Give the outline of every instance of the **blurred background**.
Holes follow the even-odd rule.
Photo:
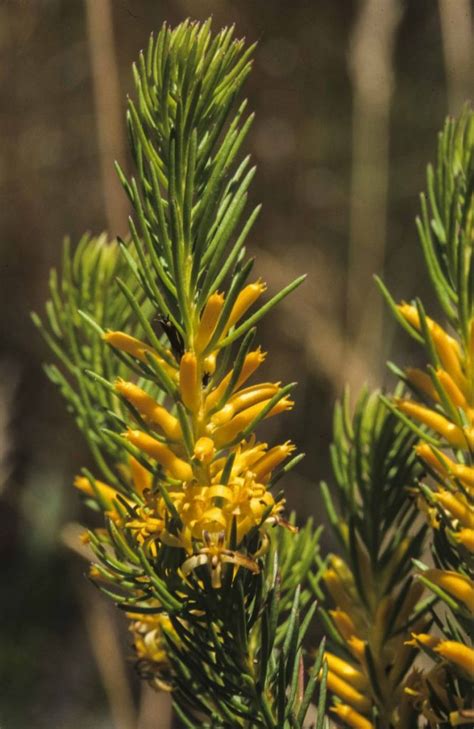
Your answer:
[[[246,146],[259,166],[252,197],[265,205],[249,244],[257,258],[257,273],[267,281],[271,293],[305,270],[309,280],[264,321],[260,328],[260,341],[271,354],[265,365],[269,380],[299,381],[294,412],[269,424],[267,438],[292,438],[308,456],[286,482],[287,503],[301,514],[322,519],[317,483],[329,474],[328,454],[332,408],[346,381],[356,390],[363,384],[391,387],[384,360],[415,361],[416,353],[387,316],[371,276],[380,273],[398,298],[421,295],[432,313],[434,301],[426,281],[414,223],[427,162],[435,156],[436,135],[447,113],[457,113],[472,91],[472,5],[470,0],[293,0],[20,0],[0,0],[0,134],[0,514],[0,724],[3,729],[166,729],[170,726],[168,701],[137,684],[126,627],[84,578],[85,564],[70,548],[75,538],[73,523],[88,520],[71,485],[78,468],[89,463],[85,447],[41,365],[50,355],[29,319],[30,310],[43,311],[49,268],[59,265],[62,238],[67,233],[75,242],[84,231],[125,234],[128,206],[113,172],[113,159],[131,170],[124,132],[125,96],[133,91],[131,64],[161,22],[213,16],[215,29],[235,22],[238,34],[259,42],[247,94],[257,117]]]

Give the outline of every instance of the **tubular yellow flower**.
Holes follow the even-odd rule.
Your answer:
[[[205,349],[214,331],[221,312],[224,305],[224,295],[217,292],[210,296],[204,308],[200,321],[194,343],[195,350],[199,353]]]
[[[327,676],[327,685],[329,689],[345,702],[357,710],[364,712],[370,711],[371,701],[366,697],[337,675],[330,670],[329,669]]]
[[[174,379],[176,378],[177,370],[169,365],[164,359],[159,356],[153,348],[142,341],[132,336],[120,331],[110,331],[103,334],[103,339],[111,346],[134,357],[139,360],[146,363],[146,357],[147,353],[153,356],[171,377]]]
[[[456,519],[460,522],[461,526],[468,528],[474,528],[474,510],[467,501],[463,494],[460,493],[454,494],[446,490],[440,490],[433,494],[432,498],[438,503]]]
[[[440,382],[445,390],[449,398],[455,407],[458,407],[467,410],[468,406],[465,395],[464,394],[449,374],[445,370],[438,369],[436,373]]]
[[[464,603],[470,612],[474,614],[474,582],[466,577],[453,571],[434,569],[429,569],[422,573],[424,577],[434,584],[435,584],[458,600]]]
[[[364,674],[362,673],[345,660],[326,650],[325,656],[329,669],[356,689],[363,691],[368,687],[368,681]]]
[[[424,443],[420,443],[415,447],[416,452],[421,458],[444,478],[456,477],[468,490],[474,490],[474,468],[461,464],[456,463],[450,459],[443,453],[437,449]]]
[[[192,467],[188,463],[177,457],[169,447],[158,441],[147,434],[137,430],[129,430],[123,435],[128,441],[153,458],[159,463],[169,472],[172,477],[182,481],[190,481],[193,477]]]
[[[212,434],[214,440],[219,447],[231,441],[253,421],[261,412],[270,401],[270,399],[263,401],[243,410],[237,414],[228,422],[223,425],[216,428]],[[294,403],[290,398],[284,397],[266,414],[265,419],[274,416],[292,408]]]
[[[214,443],[212,439],[204,436],[197,440],[194,449],[194,455],[196,459],[204,463],[209,463],[212,459],[215,453],[215,448]]]
[[[237,322],[258,299],[267,288],[265,283],[260,280],[247,286],[240,292],[232,309],[227,323],[225,329],[226,332],[237,323]]]
[[[180,372],[179,381],[181,397],[184,404],[190,411],[195,413],[199,410],[201,401],[201,384],[199,380],[198,364],[196,356],[193,352],[186,352],[182,357],[180,363]]]
[[[99,480],[94,480],[96,490],[95,491],[89,479],[84,476],[77,476],[74,481],[74,486],[79,490],[88,496],[96,498],[96,491],[108,511],[116,513],[115,501],[119,492],[109,485]]]
[[[361,663],[363,663],[365,659],[365,650],[366,642],[354,635],[347,640],[347,644],[349,649],[356,659]]]
[[[348,639],[355,635],[356,631],[355,625],[348,613],[340,609],[336,609],[334,610],[330,610],[329,613],[339,631],[343,638]]]
[[[421,370],[416,368],[406,368],[405,373],[410,383],[416,388],[435,401],[438,402],[439,398],[438,394],[429,375]]]
[[[464,528],[457,532],[454,532],[452,536],[454,540],[461,544],[472,553],[474,553],[474,529]]]
[[[141,494],[147,489],[150,488],[152,479],[151,473],[145,468],[131,455],[129,460],[130,470],[134,486],[136,491]]]
[[[276,468],[295,450],[295,446],[289,441],[284,444],[275,446],[271,449],[260,459],[252,466],[252,470],[255,476],[255,479],[260,482],[270,476],[272,471]]]
[[[427,316],[426,322],[436,350],[445,370],[449,373],[459,387],[466,392],[466,379],[462,371],[461,362],[461,352],[459,344],[456,340],[445,332],[438,324]],[[410,324],[419,331],[421,330],[419,315],[416,307],[403,303],[397,307],[399,311]]]
[[[158,425],[166,436],[172,440],[182,440],[182,432],[178,419],[173,416],[162,406],[155,401],[150,395],[133,383],[118,379],[115,384],[116,391],[128,400],[138,411],[146,421],[154,425]]]
[[[343,704],[338,704],[331,707],[330,711],[338,716],[344,722],[354,729],[374,729],[374,725],[366,718],[350,706]]]
[[[237,380],[234,390],[236,390],[244,384],[264,361],[267,353],[262,352],[260,348],[256,350],[248,353],[245,357],[241,372]],[[207,412],[211,411],[220,401],[230,383],[233,373],[232,369],[222,380],[216,388],[206,397],[205,410]]]
[[[468,445],[474,444],[474,439],[470,429],[462,429],[456,425],[450,422],[442,415],[412,401],[408,400],[399,399],[395,401],[397,406],[404,414],[414,418],[432,429],[447,440],[449,444],[456,448],[465,449]]]
[[[348,614],[352,611],[353,605],[352,601],[344,585],[339,576],[334,569],[330,568],[323,573],[323,580],[336,606],[343,609]]]
[[[217,426],[227,423],[234,415],[242,410],[252,406],[265,400],[271,399],[275,395],[279,388],[279,384],[267,383],[263,383],[239,391],[230,398],[228,403],[211,417],[211,422]]]
[[[474,680],[474,649],[471,648],[459,642],[453,641],[441,641],[434,650],[445,659],[453,663],[464,671]]]
[[[416,646],[418,645],[425,646],[432,649],[440,642],[440,638],[436,636],[430,634],[424,633],[416,633],[412,632],[411,635],[411,640],[405,641],[405,645],[410,646]]]

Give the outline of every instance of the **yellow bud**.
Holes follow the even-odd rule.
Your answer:
[[[453,536],[454,540],[462,545],[472,553],[474,553],[474,529],[463,528],[459,531],[454,533]]]
[[[445,659],[451,662],[468,673],[472,681],[474,678],[474,649],[471,648],[459,642],[453,641],[441,641],[435,649],[435,651]]]
[[[260,459],[252,466],[252,470],[255,476],[256,481],[261,481],[271,475],[271,472],[277,467],[295,450],[295,446],[288,441],[285,444],[276,446],[271,449]]]
[[[329,669],[327,676],[327,687],[342,700],[357,710],[364,712],[368,712],[371,707],[371,701],[345,681],[330,670]]]
[[[194,450],[194,455],[196,459],[204,463],[209,463],[212,459],[214,455],[216,450],[212,439],[204,436],[198,439],[195,445]]]
[[[203,372],[208,375],[214,374],[216,367],[216,353],[212,353],[206,357],[203,361]]]
[[[340,703],[331,707],[330,711],[338,716],[341,720],[354,729],[375,729],[374,725],[367,719],[354,709],[347,705]]]
[[[258,403],[244,410],[237,414],[227,423],[217,428],[213,433],[213,437],[218,447],[220,447],[231,441],[253,421],[257,417],[270,401],[271,399]],[[294,403],[288,397],[284,397],[266,414],[265,418],[271,417],[292,408]]]
[[[419,646],[419,645],[433,649],[440,641],[439,637],[430,634],[424,633],[416,633],[412,632],[411,635],[411,640],[405,641],[405,645],[410,646]]]
[[[466,392],[466,379],[462,371],[461,362],[461,352],[459,343],[445,332],[438,324],[427,316],[426,323],[429,331],[435,348],[444,368],[462,390]],[[419,331],[421,330],[419,315],[416,307],[403,303],[397,307],[399,311],[410,324]]]
[[[436,373],[440,382],[453,405],[457,408],[467,409],[468,405],[465,396],[451,376],[445,370],[438,369]]]
[[[351,618],[347,613],[340,609],[330,610],[328,611],[339,632],[343,638],[348,639],[356,633],[356,628]]]
[[[205,349],[214,331],[224,304],[224,295],[217,292],[212,294],[209,298],[204,308],[200,321],[194,344],[196,352],[200,353]]]
[[[236,393],[224,407],[213,415],[211,420],[214,424],[219,425],[226,423],[237,413],[258,403],[272,398],[278,390],[278,384],[264,383],[263,384],[247,388]]]
[[[152,355],[155,359],[173,379],[176,377],[176,369],[168,364],[164,359],[159,356],[153,348],[144,342],[132,336],[120,331],[110,331],[103,334],[103,339],[114,348],[126,353],[145,363],[147,360],[147,354]]]
[[[234,389],[237,389],[248,380],[264,360],[266,355],[259,349],[248,353],[245,358],[242,368]],[[206,412],[210,411],[217,405],[223,396],[229,384],[232,377],[233,371],[230,371],[222,380],[219,384],[206,398]]]
[[[329,670],[336,674],[355,688],[362,691],[366,689],[368,684],[367,678],[351,664],[332,653],[326,650],[325,655]]]
[[[452,571],[436,569],[429,569],[421,574],[431,582],[436,585],[459,601],[463,602],[470,612],[474,614],[474,582],[467,577],[456,572]]]
[[[160,405],[147,393],[133,383],[124,381],[120,379],[115,382],[115,390],[128,400],[138,411],[146,421],[161,428],[166,436],[172,440],[181,440],[182,436],[181,427],[178,420],[167,411],[164,407]]]
[[[192,352],[186,352],[182,357],[180,363],[180,376],[179,380],[181,397],[184,404],[190,411],[195,413],[199,410],[201,397],[201,385],[199,379],[198,365],[196,355]]]
[[[347,645],[352,654],[360,663],[363,663],[365,659],[365,650],[366,642],[354,635],[347,640]]]
[[[225,329],[225,333],[233,326],[258,299],[266,289],[266,284],[259,280],[256,282],[247,286],[240,292],[232,309],[227,323]]]
[[[172,477],[182,481],[190,481],[193,477],[193,472],[191,466],[181,459],[177,457],[169,447],[153,438],[147,434],[137,430],[129,430],[124,434],[127,440],[159,463],[169,472]]]
[[[323,579],[327,589],[331,596],[335,604],[339,608],[341,608],[348,613],[350,612],[353,606],[352,600],[348,591],[348,586],[344,584],[337,572],[334,569],[330,568],[323,573]]]
[[[96,493],[98,493],[104,505],[108,510],[115,511],[114,503],[118,493],[116,489],[101,481],[96,479],[94,481],[95,491],[89,479],[84,476],[77,476],[74,481],[74,486],[79,490],[88,496],[95,498],[97,498]]]
[[[132,456],[131,455],[129,460],[131,473],[135,489],[138,493],[142,494],[145,490],[150,488],[152,479],[151,473]]]
[[[396,402],[398,409],[405,414],[426,425],[432,429],[447,440],[449,444],[457,448],[467,449],[472,437],[468,429],[464,430],[452,423],[443,416],[426,407],[409,400],[398,399]]]
[[[474,510],[470,505],[464,495],[460,493],[455,494],[445,490],[441,490],[433,493],[433,499],[445,509],[453,518],[458,520],[463,527],[474,529]]]
[[[412,368],[406,368],[405,373],[409,382],[417,389],[429,397],[437,402],[439,401],[439,396],[433,384],[431,377],[420,369]]]

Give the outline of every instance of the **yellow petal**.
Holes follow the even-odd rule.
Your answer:
[[[259,349],[248,353],[245,358],[243,366],[234,388],[235,391],[242,386],[265,360],[266,354]],[[232,378],[233,371],[230,371],[222,380],[216,388],[207,396],[205,406],[206,412],[208,412],[216,406],[222,398]]]
[[[432,429],[447,440],[449,444],[457,448],[466,449],[470,440],[469,434],[440,414],[426,407],[409,400],[404,400],[399,399],[395,402],[400,411],[426,425]]]
[[[203,463],[209,463],[212,459],[214,455],[216,450],[214,445],[214,441],[210,437],[203,436],[196,441],[194,449],[194,454],[195,458]]]
[[[115,384],[115,389],[133,405],[143,417],[145,421],[159,426],[163,431],[166,436],[172,440],[181,440],[182,436],[181,427],[177,418],[173,416],[162,406],[155,401],[150,395],[133,383],[118,379]]]
[[[454,533],[453,537],[457,542],[461,544],[472,553],[474,553],[474,529],[463,528],[459,531]]]
[[[230,314],[225,330],[227,332],[245,313],[258,299],[266,289],[266,284],[259,280],[256,282],[245,287],[238,296]]]
[[[326,650],[325,655],[329,670],[336,674],[355,688],[362,691],[366,689],[368,685],[367,679],[363,673],[358,670],[351,664],[332,653]]]
[[[471,648],[459,642],[453,641],[442,641],[434,650],[445,659],[453,663],[464,670],[474,680],[474,649]]]
[[[452,571],[437,569],[429,569],[421,574],[431,582],[458,600],[464,603],[470,612],[474,613],[474,582],[467,577],[456,572]]]
[[[213,293],[209,298],[204,308],[200,321],[194,344],[196,352],[200,353],[205,349],[214,331],[221,312],[224,305],[224,296],[220,293]]]
[[[443,507],[447,511],[451,514],[453,518],[457,519],[463,527],[470,528],[474,528],[474,510],[470,505],[464,495],[460,493],[455,494],[445,490],[441,490],[433,493],[433,499]]]
[[[182,357],[180,363],[180,373],[179,382],[181,397],[184,404],[191,412],[196,412],[199,410],[201,398],[201,384],[199,380],[198,365],[196,355],[192,352],[186,352]]]
[[[188,463],[177,457],[169,447],[153,438],[147,434],[137,430],[129,430],[124,434],[128,441],[160,463],[169,472],[172,477],[182,481],[190,481],[193,477],[192,467]]]
[[[350,706],[343,704],[338,704],[331,707],[330,711],[337,715],[344,722],[354,729],[375,729],[373,724],[371,722]]]
[[[368,712],[371,707],[371,702],[370,700],[329,669],[327,676],[327,685],[330,691],[331,691],[342,700],[357,710],[364,712]]]

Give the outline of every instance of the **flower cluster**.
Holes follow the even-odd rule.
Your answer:
[[[267,526],[280,522],[284,501],[276,501],[268,486],[273,473],[295,449],[290,442],[270,448],[256,439],[252,432],[259,421],[292,408],[293,403],[279,383],[266,382],[243,387],[264,360],[264,354],[258,349],[247,353],[238,369],[234,368],[216,381],[215,372],[219,341],[212,354],[206,354],[206,346],[218,324],[219,310],[223,308],[224,298],[221,294],[210,297],[200,319],[195,340],[196,350],[183,353],[178,363],[170,350],[166,361],[146,343],[122,332],[109,332],[104,335],[105,341],[114,348],[138,360],[152,360],[175,383],[177,404],[186,419],[180,418],[134,382],[118,379],[114,385],[117,395],[132,406],[142,427],[129,427],[123,435],[125,443],[136,451],[137,458],[130,456],[134,500],[128,500],[128,511],[122,518],[117,510],[117,494],[111,486],[95,481],[95,485],[82,476],[75,484],[93,498],[95,488],[100,492],[101,500],[120,526],[130,531],[139,543],[156,556],[161,544],[184,550],[187,557],[181,566],[184,574],[205,564],[211,569],[213,587],[221,587],[222,564],[229,563],[256,571],[255,555],[240,554],[238,550],[249,533],[257,531],[261,536],[257,552],[265,545],[264,532]],[[234,325],[264,287],[259,282],[244,288],[232,310],[229,319]],[[155,484],[157,472],[160,484]]]
[[[348,417],[349,406],[348,397],[336,410],[332,450],[338,507],[334,503],[327,486],[323,483],[323,494],[329,518],[342,555],[330,554],[322,576],[327,595],[327,606],[322,613],[332,639],[331,649],[325,653],[328,666],[327,685],[335,701],[330,709],[344,725],[356,729],[373,729],[378,725],[410,729],[413,712],[403,691],[403,685],[418,650],[407,643],[411,630],[422,631],[430,624],[424,608],[418,606],[424,586],[411,580],[411,559],[420,555],[426,528],[415,525],[416,508],[407,491],[415,487],[420,468],[413,452],[414,436],[383,404],[376,392],[371,397],[363,394],[356,406],[352,420]]]
[[[419,400],[399,399],[394,402],[399,411],[428,429],[414,449],[431,476],[431,486],[422,486],[418,493],[417,503],[434,531],[436,567],[422,570],[420,580],[451,609],[460,623],[460,628],[442,637],[436,634],[413,633],[412,642],[428,652],[435,662],[427,676],[420,672],[414,685],[407,686],[406,691],[433,726],[448,715],[452,724],[456,724],[469,704],[469,697],[446,693],[447,672],[467,686],[474,681],[474,651],[469,640],[474,622],[474,573],[472,569],[472,556],[474,552],[474,469],[472,465],[474,453],[474,317],[469,324],[469,338],[465,343],[449,334],[433,320],[425,316],[423,331],[437,366],[430,366],[427,372],[410,368],[405,371],[407,381]],[[419,310],[414,306],[401,304],[398,311],[416,332],[422,332]]]
[[[414,673],[405,689],[415,707],[433,727],[473,724],[472,699],[474,692],[474,651],[472,644],[474,625],[474,252],[474,113],[467,107],[458,119],[448,119],[439,137],[437,164],[427,169],[428,195],[421,197],[421,216],[417,222],[428,274],[447,322],[444,326],[427,316],[420,300],[397,305],[381,286],[397,320],[423,348],[427,364],[426,369],[395,370],[411,391],[412,398],[395,398],[389,405],[417,437],[415,452],[428,477],[413,490],[417,505],[425,517],[432,533],[432,566],[417,562],[418,579],[432,594],[432,630],[414,631],[409,642],[431,658],[431,668]]]

